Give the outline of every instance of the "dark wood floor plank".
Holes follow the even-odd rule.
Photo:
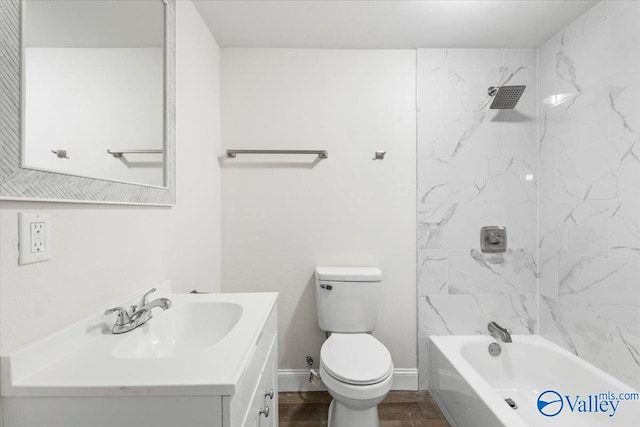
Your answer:
[[[440,410],[435,404],[431,404],[426,402],[420,402],[419,404],[421,408],[424,419],[441,419],[439,420],[445,419],[444,416]]]
[[[303,403],[301,404],[279,405],[279,418],[284,421],[294,421],[298,422],[303,421],[321,421],[327,418],[329,404],[317,403]]]
[[[324,421],[301,421],[295,422],[279,421],[279,427],[327,427],[327,422],[326,420]]]
[[[428,392],[424,391],[392,391],[379,406],[380,427],[449,427],[448,423]],[[331,397],[327,392],[320,391],[316,392],[284,392],[279,394],[279,427],[326,427],[329,405],[331,401]]]
[[[395,403],[418,402],[424,400],[425,396],[429,396],[427,392],[421,391],[391,391],[382,403]]]
[[[384,402],[379,405],[378,413],[380,420],[389,421],[399,421],[418,420],[422,418],[422,411],[418,402],[386,403]]]
[[[320,391],[315,392],[285,392],[279,393],[279,400],[280,404],[288,404],[311,403],[325,403],[329,404],[332,399],[328,392]]]
[[[446,420],[414,420],[392,421],[384,421],[380,420],[380,427],[450,427]],[[297,427],[296,425],[291,427]]]

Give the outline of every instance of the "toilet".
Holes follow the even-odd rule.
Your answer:
[[[393,365],[390,353],[384,345],[370,334],[375,328],[379,309],[382,273],[380,269],[375,267],[317,267],[315,272],[317,319],[320,328],[330,334],[321,349],[320,360],[320,376],[328,391],[333,398],[329,410],[328,427],[379,427],[377,406],[386,396],[392,387],[393,377]]]

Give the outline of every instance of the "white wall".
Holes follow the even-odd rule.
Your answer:
[[[191,2],[179,1],[177,5],[177,205],[171,208],[17,202],[1,202],[0,221],[1,242],[0,253],[0,322],[1,352],[6,355],[21,346],[92,313],[104,309],[115,300],[150,287],[165,279],[172,280],[177,289],[187,291],[193,289],[216,291],[220,288],[220,172],[216,157],[219,147],[219,48]],[[17,212],[28,210],[46,211],[53,215],[54,259],[44,263],[22,266],[17,265]]]
[[[313,156],[240,156],[236,159],[223,161],[222,194],[223,290],[227,292],[242,291],[279,291],[279,369],[306,368],[305,356],[310,353],[317,362],[324,335],[317,326],[313,282],[314,267],[318,265],[378,265],[384,273],[383,301],[377,329],[374,333],[391,351],[396,368],[416,368],[416,307],[415,286],[416,264],[415,199],[416,191],[415,162],[415,51],[384,51],[265,49],[222,49],[222,139],[224,148],[327,149],[330,157],[315,164]],[[375,150],[388,150],[386,160],[372,160]]]
[[[163,154],[129,154],[119,160],[108,154],[106,150],[139,149],[162,149],[164,141],[163,87],[164,81],[164,54],[162,48],[25,48],[25,96],[24,163],[30,168],[56,171],[76,175],[159,186],[164,186]],[[52,149],[67,149],[69,159],[61,159],[51,152]]]

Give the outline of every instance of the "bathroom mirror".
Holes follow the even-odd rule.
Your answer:
[[[65,201],[155,204],[175,204],[175,4],[173,0],[27,0],[3,0],[0,21],[3,43],[2,79],[10,84],[2,86],[2,153],[0,195],[1,199],[27,199]]]

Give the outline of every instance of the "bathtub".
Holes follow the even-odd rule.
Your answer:
[[[453,427],[595,427],[600,426],[633,427],[640,426],[640,402],[637,391],[551,342],[538,336],[513,336],[513,343],[500,343],[503,352],[497,357],[489,355],[488,344],[495,342],[490,336],[432,336],[429,343],[429,377],[431,393]],[[505,399],[511,398],[517,405],[517,409],[512,409]],[[537,409],[540,397],[541,410]]]

